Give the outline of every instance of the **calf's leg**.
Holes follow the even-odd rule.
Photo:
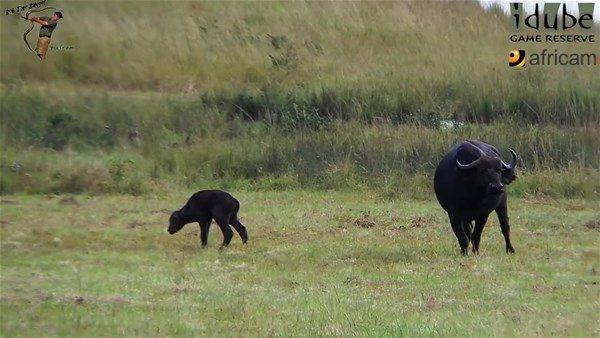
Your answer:
[[[203,220],[198,222],[200,226],[200,236],[201,244],[203,247],[207,245],[209,231],[211,219],[207,219],[209,220]]]
[[[247,232],[245,227],[238,219],[236,215],[233,215],[230,220],[230,223],[240,236],[243,242],[243,243],[247,243],[248,237]]]
[[[223,242],[220,248],[222,249],[227,246],[229,245],[233,236],[233,232],[230,227],[229,224],[229,218],[227,217],[218,217],[220,218],[215,218],[216,223],[217,223],[221,230],[223,234]]]

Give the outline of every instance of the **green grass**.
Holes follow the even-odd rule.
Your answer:
[[[600,78],[597,67],[530,67],[512,72],[506,64],[508,49],[588,51],[585,46],[507,43],[510,29],[505,15],[496,10],[486,12],[475,2],[447,1],[345,2],[147,2],[52,1],[65,12],[51,43],[76,47],[68,52],[51,51],[41,64],[20,39],[27,22],[13,15],[0,19],[0,336],[270,336],[274,335],[323,336],[339,335],[406,336],[600,336],[599,246],[600,154]],[[506,255],[496,219],[485,230],[480,256],[461,257],[444,213],[432,199],[431,172],[449,146],[464,138],[482,139],[495,145],[505,154],[509,146],[519,152],[519,178],[511,187],[510,209],[516,255]],[[249,229],[250,243],[245,247],[237,237],[228,249],[219,252],[220,233],[213,228],[208,249],[198,249],[197,228],[191,225],[175,236],[166,235],[167,212],[182,205],[194,186],[233,190],[242,203],[241,218]],[[373,228],[359,228],[353,223],[360,218],[374,221]],[[75,193],[78,204],[51,193]],[[21,2],[3,1],[6,9]]]
[[[232,116],[226,111],[204,108],[202,100],[161,93],[129,93],[107,92],[103,94],[65,90],[60,95],[54,90],[44,90],[26,85],[0,86],[1,122],[0,193],[37,193],[56,192],[125,193],[140,194],[165,185],[194,187],[208,182],[227,188],[275,189],[298,188],[323,189],[368,186],[389,196],[403,195],[420,198],[431,195],[429,178],[443,154],[455,143],[468,138],[481,139],[495,145],[507,157],[507,148],[514,148],[519,155],[519,170],[527,179],[520,181],[519,195],[542,194],[558,197],[599,198],[600,166],[600,124],[568,125],[557,123],[530,124],[514,120],[498,121],[490,124],[458,123],[453,127],[415,122],[397,123],[382,118],[370,121],[337,119],[321,120],[318,115],[304,115],[300,110],[291,115],[275,114],[280,120],[249,120],[241,116]],[[442,115],[434,118],[440,123]]]
[[[250,241],[245,247],[237,236],[227,250],[219,251],[220,233],[213,225],[207,249],[198,248],[197,226],[191,224],[172,237],[166,233],[167,211],[181,206],[190,193],[131,196],[75,196],[78,206],[62,196],[2,196],[0,300],[1,331],[3,336],[159,336],[236,335],[253,336],[280,335],[315,336],[321,335],[454,336],[592,336],[600,334],[599,262],[600,244],[598,201],[529,198],[509,200],[515,255],[507,255],[495,216],[484,231],[480,256],[461,257],[445,215],[435,201],[388,200],[365,191],[285,191],[261,192],[233,191],[243,205],[240,214],[249,231]],[[357,227],[354,220],[367,217],[376,223],[372,228]]]

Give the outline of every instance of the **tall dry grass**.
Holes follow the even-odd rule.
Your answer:
[[[325,96],[309,107],[332,114],[374,115],[376,110],[397,120],[406,120],[407,116],[438,115],[474,121],[490,121],[508,116],[525,118],[532,122],[556,122],[574,124],[598,122],[600,82],[597,69],[581,67],[531,67],[517,72],[509,70],[506,63],[508,50],[523,46],[508,43],[510,28],[504,14],[496,10],[486,12],[475,2],[448,1],[348,2],[108,2],[100,1],[78,2],[58,1],[52,4],[65,10],[65,16],[52,39],[56,45],[73,45],[75,49],[68,52],[52,52],[42,66],[26,49],[19,36],[27,25],[16,16],[2,19],[1,82],[6,83],[19,79],[30,84],[92,86],[98,91],[113,90],[180,92],[217,98],[231,105],[244,97],[281,101],[284,110],[291,110],[295,101],[310,101],[313,96]],[[555,45],[526,45],[531,48],[578,49],[571,44]],[[278,111],[282,108],[267,106]]]

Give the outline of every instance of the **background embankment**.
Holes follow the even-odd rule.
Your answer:
[[[64,9],[65,16],[53,36],[53,45],[75,47],[67,50],[51,50],[42,64],[25,48],[21,35],[27,24],[15,15],[0,19],[2,43],[0,62],[1,147],[0,192],[44,192],[141,193],[158,188],[215,186],[257,189],[312,188],[369,188],[390,196],[430,196],[431,174],[439,158],[453,143],[465,138],[478,138],[497,145],[507,156],[506,147],[512,147],[520,154],[521,176],[512,189],[515,193],[598,198],[600,175],[600,72],[598,67],[529,67],[515,72],[507,67],[507,51],[518,47],[507,42],[511,32],[506,15],[498,10],[485,11],[475,2],[452,2],[304,3],[177,3],[147,2],[142,6],[127,2],[54,2],[47,4]],[[524,47],[585,51],[586,45],[538,44]]]

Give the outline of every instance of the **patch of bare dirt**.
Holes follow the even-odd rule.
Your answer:
[[[415,217],[411,218],[410,223],[408,223],[408,227],[413,228],[420,228],[424,227],[428,225],[431,225],[432,221],[429,217],[425,216],[413,216]]]
[[[60,199],[58,203],[61,205],[73,205],[78,206],[79,204],[79,203],[75,198],[74,196],[67,196]]]
[[[0,204],[5,205],[16,205],[20,204],[16,201],[12,200],[2,199],[1,201],[0,199]]]
[[[127,298],[120,296],[107,296],[97,297],[89,296],[77,295],[75,296],[69,296],[59,297],[58,300],[67,303],[73,303],[76,305],[82,305],[97,302],[119,304],[130,303],[131,301]]]
[[[598,219],[591,220],[583,224],[583,226],[589,229],[598,230],[600,230],[600,218],[596,218]]]
[[[356,226],[364,228],[370,228],[375,227],[376,224],[373,218],[369,215],[364,215],[354,220],[353,223]]]
[[[123,210],[119,210],[119,212],[125,214],[131,214],[138,213],[142,212],[138,209],[121,209]]]
[[[196,292],[200,289],[188,287],[173,287],[171,290],[172,294],[176,294],[189,293]]]
[[[421,216],[413,216],[409,224],[409,227],[412,228],[420,228],[427,224],[427,220],[425,217]]]
[[[435,298],[436,297],[431,296],[427,298],[426,305],[427,309],[431,311],[435,310],[438,306],[437,302]]]
[[[138,228],[138,227],[142,227],[146,224],[145,222],[137,221],[133,221],[129,223],[127,227],[131,229]]]
[[[7,241],[2,243],[4,247],[9,248],[11,247],[16,248],[21,246],[22,244],[21,242],[15,241]]]
[[[565,210],[572,211],[570,210],[578,211],[585,210],[585,205],[573,204],[571,205],[567,205],[565,206]]]
[[[551,197],[547,195],[539,194],[541,195],[529,196],[522,199],[522,200],[525,204],[544,205],[551,205],[555,203],[555,200]]]
[[[120,296],[106,296],[108,297],[103,297],[99,298],[99,301],[111,303],[116,304],[120,304],[131,303],[131,300],[127,298]]]
[[[534,285],[533,288],[532,287],[534,293],[551,293],[555,291],[556,289],[556,287],[555,286],[547,285]]]

